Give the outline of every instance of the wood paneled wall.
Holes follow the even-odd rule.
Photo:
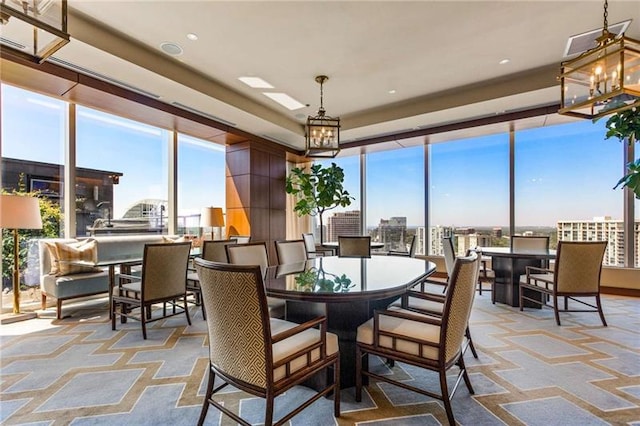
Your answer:
[[[244,142],[226,146],[226,222],[227,235],[251,235],[251,240],[256,242],[261,241],[267,242],[270,264],[276,264],[276,258],[274,241],[286,238],[286,195],[285,190],[286,168],[286,152],[259,142],[249,140]]]

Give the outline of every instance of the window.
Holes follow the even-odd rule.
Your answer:
[[[516,234],[549,235],[551,248],[555,248],[558,240],[576,241],[605,240],[609,242],[605,256],[604,265],[624,265],[624,250],[623,201],[621,190],[611,190],[619,178],[623,145],[612,140],[604,140],[605,130],[603,120],[594,124],[587,120],[574,123],[533,129],[516,133],[515,158],[515,178]]]
[[[164,130],[80,106],[77,109],[77,164],[76,201],[77,235],[112,233],[115,227],[133,233],[153,232],[167,233],[168,167],[168,132]]]
[[[201,209],[205,207],[225,207],[225,147],[214,143],[178,134],[178,234],[200,235],[201,231],[200,224]]]
[[[508,134],[498,134],[429,145],[430,177],[429,200],[430,228],[424,238],[425,242],[429,242],[428,253],[434,255],[442,255],[441,238],[454,235],[454,245],[458,255],[464,255],[467,249],[479,246],[493,246],[508,245],[509,223],[509,139]]]
[[[39,281],[40,277],[37,239],[41,237],[57,237],[62,235],[64,227],[62,190],[63,178],[62,166],[64,159],[64,132],[66,116],[66,104],[61,101],[7,85],[2,83],[0,100],[1,120],[2,183],[4,191],[31,192],[40,198],[41,212],[44,212],[44,230],[20,230],[20,306],[21,310],[40,309]],[[2,264],[3,286],[1,307],[12,307],[13,292],[13,243],[12,230],[3,230],[2,235],[3,241]]]
[[[424,150],[422,146],[367,154],[366,159],[366,206],[367,230],[373,241],[384,243],[384,251],[393,250],[408,251],[411,240],[416,235],[419,228],[424,226]]]
[[[327,212],[323,215],[324,237],[323,241],[328,242],[337,242],[339,235],[361,235],[361,231],[362,227],[361,222],[360,197],[360,156],[351,156],[319,161],[319,163],[326,167],[334,163],[343,169],[345,176],[344,187],[354,199],[349,207],[338,207]],[[313,231],[317,241],[320,241],[320,222],[318,217],[316,221]]]

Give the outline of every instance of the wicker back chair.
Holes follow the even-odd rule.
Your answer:
[[[371,257],[371,236],[338,236],[338,255],[341,257],[357,257],[355,258]]]
[[[339,357],[337,336],[327,332],[326,317],[319,317],[300,325],[282,320],[270,318],[261,270],[258,265],[250,266],[223,264],[196,259],[195,263],[201,281],[203,301],[209,314],[207,320],[209,339],[209,378],[205,399],[198,424],[203,425],[210,404],[244,426],[250,424],[228,408],[213,399],[214,394],[229,384],[253,395],[266,399],[265,425],[283,424],[316,400],[333,392],[335,417],[340,417]],[[320,372],[328,372],[329,367],[333,369],[333,381],[291,412],[274,423],[274,405],[276,397]],[[223,385],[213,389],[216,376],[223,381]]]

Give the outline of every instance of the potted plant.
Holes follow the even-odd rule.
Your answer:
[[[615,137],[630,144],[640,141],[640,107],[634,107],[617,113],[611,116],[607,121],[605,125],[607,129],[605,139]],[[629,188],[635,195],[635,197],[640,199],[640,158],[634,162],[630,162],[627,166],[629,172],[619,180],[614,189],[620,186]]]
[[[344,170],[333,162],[329,167],[324,167],[320,164],[313,164],[308,172],[300,168],[293,168],[286,180],[286,192],[297,198],[294,210],[299,216],[308,215],[319,217],[320,225],[320,243],[324,244],[323,233],[323,213],[339,206],[344,207],[349,206],[354,198],[343,188],[344,178]]]

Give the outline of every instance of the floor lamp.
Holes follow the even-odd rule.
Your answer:
[[[20,314],[20,287],[19,248],[19,240],[18,229],[42,229],[42,222],[38,198],[25,196],[2,194],[0,200],[0,228],[13,230],[14,258],[13,285],[13,314]]]
[[[216,207],[204,207],[201,212],[200,225],[202,228],[207,227],[218,228],[224,226],[224,218],[222,208]],[[212,232],[212,240],[215,240],[214,232]]]

